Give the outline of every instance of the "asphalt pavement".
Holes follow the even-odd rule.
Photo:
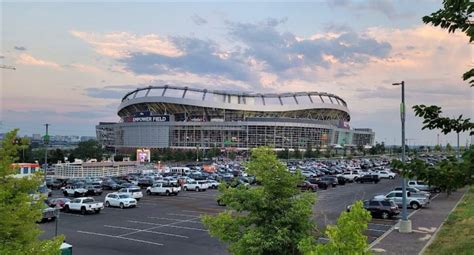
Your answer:
[[[66,235],[66,242],[72,244],[74,254],[104,255],[111,254],[179,254],[227,254],[226,245],[215,238],[210,237],[206,229],[200,221],[200,217],[205,214],[216,214],[225,209],[216,204],[217,190],[209,190],[204,192],[184,191],[177,196],[145,196],[138,203],[138,207],[125,209],[113,208],[105,208],[100,214],[82,215],[75,213],[61,213],[58,223],[58,233]],[[393,180],[383,180],[377,184],[368,183],[362,184],[350,183],[314,193],[317,198],[317,202],[313,209],[315,217],[319,227],[323,227],[327,224],[334,224],[342,211],[350,204],[359,199],[368,199],[378,194],[384,194],[400,184],[400,179]],[[369,241],[373,241],[387,230],[394,224],[395,220],[391,220],[387,222],[372,222],[369,226],[370,231],[368,231]],[[41,228],[45,231],[43,238],[54,237],[56,222],[41,223]],[[104,201],[105,193],[100,196],[95,196],[96,201]],[[53,196],[63,197],[58,191],[54,191]]]

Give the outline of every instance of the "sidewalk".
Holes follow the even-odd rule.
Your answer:
[[[395,226],[392,231],[381,237],[373,243],[371,249],[374,254],[393,255],[391,254],[404,255],[414,255],[419,254],[422,249],[426,245],[467,190],[465,187],[447,197],[445,193],[442,193],[433,198],[428,208],[424,208],[413,212],[408,216],[412,223],[413,232],[408,234],[403,234],[398,232],[398,225]]]

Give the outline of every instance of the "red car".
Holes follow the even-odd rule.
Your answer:
[[[60,209],[63,209],[64,205],[71,200],[67,198],[50,198],[45,201],[48,206],[51,207],[56,207]]]
[[[307,190],[309,191],[316,192],[318,188],[318,185],[316,184],[314,184],[308,181],[304,181],[304,182],[298,185],[298,188],[299,186],[301,190]]]

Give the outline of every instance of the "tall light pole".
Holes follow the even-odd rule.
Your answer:
[[[411,222],[408,218],[407,211],[407,197],[406,184],[406,180],[403,176],[402,181],[402,218],[400,222],[399,231],[401,233],[412,233],[412,227]],[[405,84],[403,80],[399,83],[393,83],[392,86],[397,86],[401,85],[401,98],[400,111],[401,123],[402,157],[402,163],[405,164],[405,90],[404,86]]]
[[[44,137],[45,151],[45,155],[44,172],[44,180],[46,183],[46,175],[48,164],[47,165],[48,154],[48,150],[49,138],[48,129],[50,124],[45,124],[46,130],[45,136]]]

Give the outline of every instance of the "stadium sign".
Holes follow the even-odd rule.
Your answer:
[[[169,115],[158,115],[156,116],[150,116],[138,117],[134,117],[132,118],[132,122],[169,122],[170,119]]]

